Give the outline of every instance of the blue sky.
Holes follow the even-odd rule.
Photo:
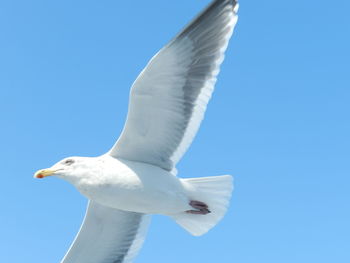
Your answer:
[[[200,238],[191,237],[168,218],[155,216],[146,243],[136,262],[202,262],[277,263],[350,262],[349,187],[350,183],[349,62],[350,30],[349,1],[337,1],[311,0],[302,2],[272,1],[241,1],[240,19],[233,37],[205,120],[196,139],[188,153],[178,166],[182,177],[210,176],[229,173],[235,176],[235,189],[230,210],[224,220],[208,234]],[[59,262],[79,228],[85,209],[86,201],[72,186],[55,178],[39,181],[31,177],[37,169],[46,167],[69,155],[96,156],[104,153],[112,146],[123,126],[127,108],[129,87],[148,60],[200,10],[210,1],[194,0],[163,1],[159,0],[138,1],[84,1],[2,0],[0,4],[0,142],[1,178],[0,205],[1,245],[0,262],[19,262],[36,263]]]

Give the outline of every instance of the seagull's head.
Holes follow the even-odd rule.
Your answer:
[[[95,158],[77,157],[68,157],[58,162],[49,168],[40,170],[35,173],[34,178],[42,179],[51,176],[56,176],[66,180],[71,181],[74,179],[77,179],[85,175],[88,175],[89,167],[93,161],[91,160]]]

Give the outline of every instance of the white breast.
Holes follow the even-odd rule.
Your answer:
[[[167,215],[189,210],[189,201],[182,184],[180,180],[172,174],[158,167],[147,164],[136,162],[123,160],[119,160],[109,156],[103,156],[103,164],[101,167],[101,173],[86,180],[82,180],[77,187],[80,192],[88,198],[105,206],[127,211],[151,214],[165,214]]]

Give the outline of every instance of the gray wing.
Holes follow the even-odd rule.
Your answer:
[[[137,213],[123,211],[105,207],[91,201],[90,200],[84,221],[78,234],[69,250],[61,263],[131,263],[134,258],[142,246],[146,235],[150,220],[150,216]]]
[[[238,3],[234,0],[215,0],[175,38],[155,55],[136,80],[131,90],[128,115],[124,129],[120,137],[109,153],[114,157],[153,164],[167,170],[172,170],[191,144],[203,118],[209,100],[213,91],[220,66],[223,61],[225,51],[237,20]]]

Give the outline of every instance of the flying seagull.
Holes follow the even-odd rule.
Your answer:
[[[61,263],[131,263],[144,242],[151,214],[159,214],[169,216],[192,235],[199,236],[205,234],[221,220],[227,209],[233,188],[232,177],[228,175],[202,178],[182,179],[176,176],[176,165],[191,144],[198,130],[216,82],[216,78],[237,19],[238,4],[236,0],[215,0],[182,31],[153,57],[134,83],[131,90],[128,115],[125,126],[120,137],[110,151],[100,157],[69,157],[55,164],[50,168],[38,171],[35,175],[36,179],[54,175],[74,185],[78,191],[89,199],[87,211],[81,228],[73,243]]]

